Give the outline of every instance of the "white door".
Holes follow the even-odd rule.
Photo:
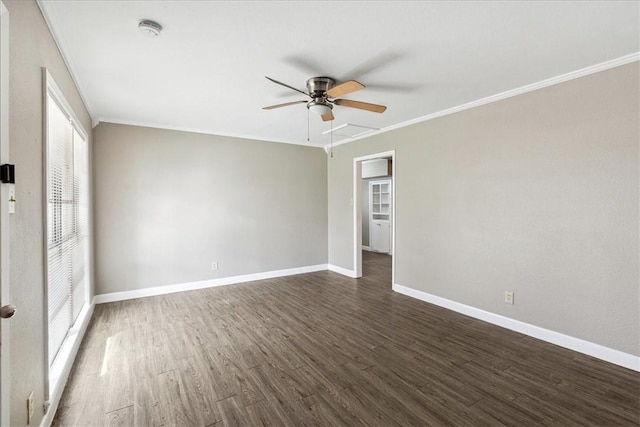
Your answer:
[[[9,248],[8,217],[9,195],[13,188],[13,184],[0,184],[0,385],[0,426],[10,425],[9,414],[9,393],[10,389],[9,368],[9,323],[8,318],[12,316],[14,312],[9,300]],[[9,56],[9,12],[0,0],[0,164],[8,163],[8,110],[9,106],[8,95],[9,84],[8,80],[9,68],[8,60]]]

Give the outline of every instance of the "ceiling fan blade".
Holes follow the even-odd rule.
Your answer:
[[[337,105],[354,108],[370,111],[378,113],[383,113],[387,107],[382,105],[368,103],[357,101],[342,99],[338,99],[333,102]]]
[[[286,84],[273,79],[267,76],[264,77],[275,83],[283,86],[288,88],[306,95],[309,96],[309,94],[308,93]]]
[[[364,85],[354,80],[349,81],[345,82],[334,87],[330,89],[326,92],[327,97],[334,98],[365,88]]]
[[[303,100],[299,100],[301,101],[295,101],[279,104],[264,107],[261,109],[268,110],[283,107],[301,103],[307,103],[307,101]]]
[[[322,120],[325,121],[330,121],[334,120],[334,116],[332,112],[333,111],[329,111],[329,112],[321,116]]]

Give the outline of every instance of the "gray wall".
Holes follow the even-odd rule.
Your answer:
[[[445,298],[639,356],[639,176],[638,172],[639,100],[639,68],[637,62],[508,99],[378,135],[334,148],[334,157],[329,160],[329,263],[348,269],[353,269],[352,194],[352,158],[396,148],[396,283]],[[503,290],[515,291],[515,305],[503,304]]]
[[[102,123],[94,129],[94,170],[96,293],[100,294],[321,264],[327,264],[327,156],[323,149],[301,146],[114,124]],[[215,272],[210,268],[213,261],[219,262],[219,270]]]
[[[638,269],[638,64],[635,63],[510,99],[337,147],[326,171],[323,151],[276,144],[257,149],[256,142],[100,124],[95,134],[101,138],[101,151],[93,156],[101,164],[96,190],[106,193],[96,201],[102,211],[96,244],[103,250],[102,293],[144,286],[183,282],[213,277],[208,264],[215,258],[221,263],[217,277],[327,262],[327,194],[323,187],[329,182],[329,263],[351,269],[353,265],[351,207],[352,157],[397,149],[397,283],[634,354],[639,356]],[[11,162],[16,164],[17,211],[10,220],[12,302],[21,310],[11,321],[11,424],[26,425],[26,396],[33,390],[37,409],[44,401],[43,307],[42,104],[41,67],[47,67],[87,130],[91,121],[35,2],[27,0],[3,0],[11,14],[10,137]],[[181,236],[163,234],[184,217],[198,221]],[[141,246],[135,227],[140,226],[150,240],[161,241],[158,247]],[[204,159],[185,171],[185,153],[178,146]],[[515,290],[516,304],[510,307],[501,302],[503,289]],[[270,212],[259,204],[272,206],[275,200],[294,211]],[[221,225],[228,216],[237,216],[235,227],[227,233]],[[249,163],[237,170],[229,165],[243,154]],[[127,179],[105,173],[111,161],[123,163],[112,167]],[[154,259],[171,262],[170,270],[186,274],[163,277],[169,268]],[[185,184],[209,182],[209,188],[188,189]],[[161,194],[170,194],[182,203],[163,203]],[[263,224],[258,239],[251,238],[265,217],[275,224]],[[208,206],[194,219],[188,215],[202,203]],[[43,414],[36,409],[32,425],[39,425]],[[199,234],[211,228],[217,231],[203,239]],[[113,249],[106,236],[121,240]],[[225,190],[231,180],[238,193]],[[149,176],[134,173],[138,168],[149,172]],[[185,253],[199,257],[203,257],[185,261]],[[134,260],[117,256],[121,250]],[[263,194],[272,191],[269,202]],[[180,195],[184,187],[190,197]]]
[[[10,216],[10,285],[12,302],[18,307],[18,312],[11,322],[10,352],[11,376],[11,425],[26,425],[26,400],[30,391],[34,391],[35,409],[33,425],[39,425],[43,415],[41,410],[44,400],[44,370],[46,358],[43,353],[44,343],[43,293],[44,285],[43,260],[43,180],[42,80],[41,67],[47,67],[84,127],[89,133],[91,129],[90,118],[36,3],[28,0],[3,0],[10,13],[10,159],[16,166],[16,213]]]

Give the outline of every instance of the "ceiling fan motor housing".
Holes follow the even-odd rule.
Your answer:
[[[324,93],[335,86],[335,80],[327,77],[314,77],[307,80],[306,85],[308,92],[312,98],[324,98]]]
[[[327,77],[314,77],[307,80],[306,85],[307,91],[304,91],[266,76],[267,80],[306,95],[312,98],[308,101],[301,100],[274,105],[262,108],[268,110],[296,104],[305,103],[308,110],[316,114],[321,116],[323,121],[330,121],[335,119],[331,111],[334,105],[337,105],[380,113],[386,110],[386,106],[344,99],[336,99],[344,95],[358,90],[365,89],[364,85],[354,80],[350,80],[337,85],[334,79]]]

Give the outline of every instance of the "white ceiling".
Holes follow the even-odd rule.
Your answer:
[[[307,110],[303,104],[267,111],[262,106],[305,99],[303,95],[268,81],[265,75],[303,90],[307,77],[328,76],[340,81],[356,79],[368,87],[343,98],[387,105],[387,112],[380,114],[336,106],[334,128],[347,123],[382,129],[483,98],[631,54],[640,51],[639,2],[470,2],[330,1],[80,1],[39,1],[94,120],[155,126],[291,143],[307,143]],[[329,143],[329,123],[311,115],[310,144],[320,146]],[[136,29],[140,19],[153,19],[165,27],[160,37],[152,39],[144,36]]]

